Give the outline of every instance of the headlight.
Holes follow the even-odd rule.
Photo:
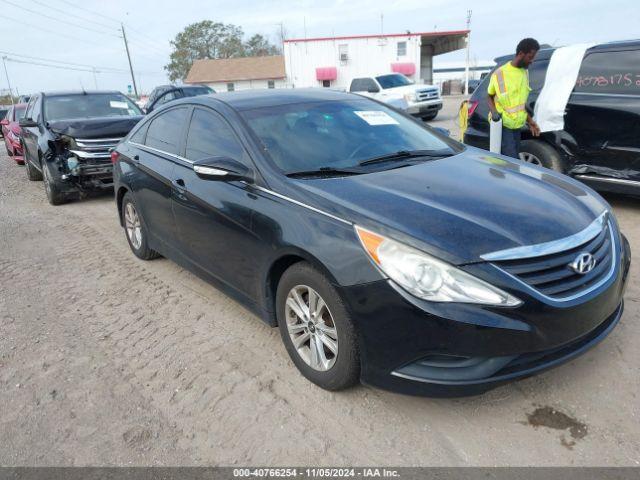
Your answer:
[[[388,277],[410,293],[421,299],[437,302],[455,302],[514,307],[522,304],[520,300],[505,292],[457,268],[416,249],[356,226],[356,232],[365,250],[376,264]]]
[[[408,93],[404,94],[404,99],[408,102],[415,102],[416,100],[416,94],[414,93]]]

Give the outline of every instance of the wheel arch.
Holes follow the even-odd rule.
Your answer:
[[[293,265],[300,262],[307,262],[327,277],[332,284],[337,285],[337,282],[335,278],[322,262],[306,251],[298,248],[293,248],[281,252],[270,262],[269,266],[266,270],[264,278],[262,299],[264,303],[265,319],[270,326],[278,326],[276,311],[276,298],[277,288],[280,280],[285,271]]]
[[[122,209],[123,200],[125,195],[129,190],[128,188],[124,186],[120,186],[117,191],[116,194],[116,199],[118,214],[119,221],[121,226],[123,226]]]

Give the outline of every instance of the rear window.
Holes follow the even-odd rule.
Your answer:
[[[128,98],[122,94],[113,93],[102,94],[66,95],[49,97],[45,96],[44,107],[44,116],[47,121],[52,121],[81,118],[135,116],[142,114],[138,106]]]
[[[214,92],[211,88],[204,86],[203,87],[185,88],[182,89],[185,97],[189,97],[202,95],[206,95]]]
[[[588,93],[623,94],[636,95],[640,94],[640,50],[627,50],[622,51],[596,52],[588,53],[583,60],[575,87],[575,92]]]

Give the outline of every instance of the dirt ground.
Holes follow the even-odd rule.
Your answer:
[[[168,260],[140,261],[131,253],[119,224],[111,194],[53,208],[47,203],[41,182],[28,182],[23,168],[2,154],[0,170],[0,465],[440,465],[640,465],[640,347],[639,262],[633,262],[622,322],[602,344],[575,361],[531,379],[510,384],[478,397],[451,400],[408,397],[361,386],[342,393],[327,393],[306,381],[289,361],[278,334],[225,295]],[[635,253],[640,251],[640,200],[608,196]],[[436,124],[450,125],[460,99],[452,99]]]

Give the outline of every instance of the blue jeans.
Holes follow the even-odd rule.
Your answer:
[[[519,158],[520,145],[521,137],[521,133],[520,129],[513,130],[503,126],[502,130],[501,149],[501,154],[506,156],[515,158]]]

